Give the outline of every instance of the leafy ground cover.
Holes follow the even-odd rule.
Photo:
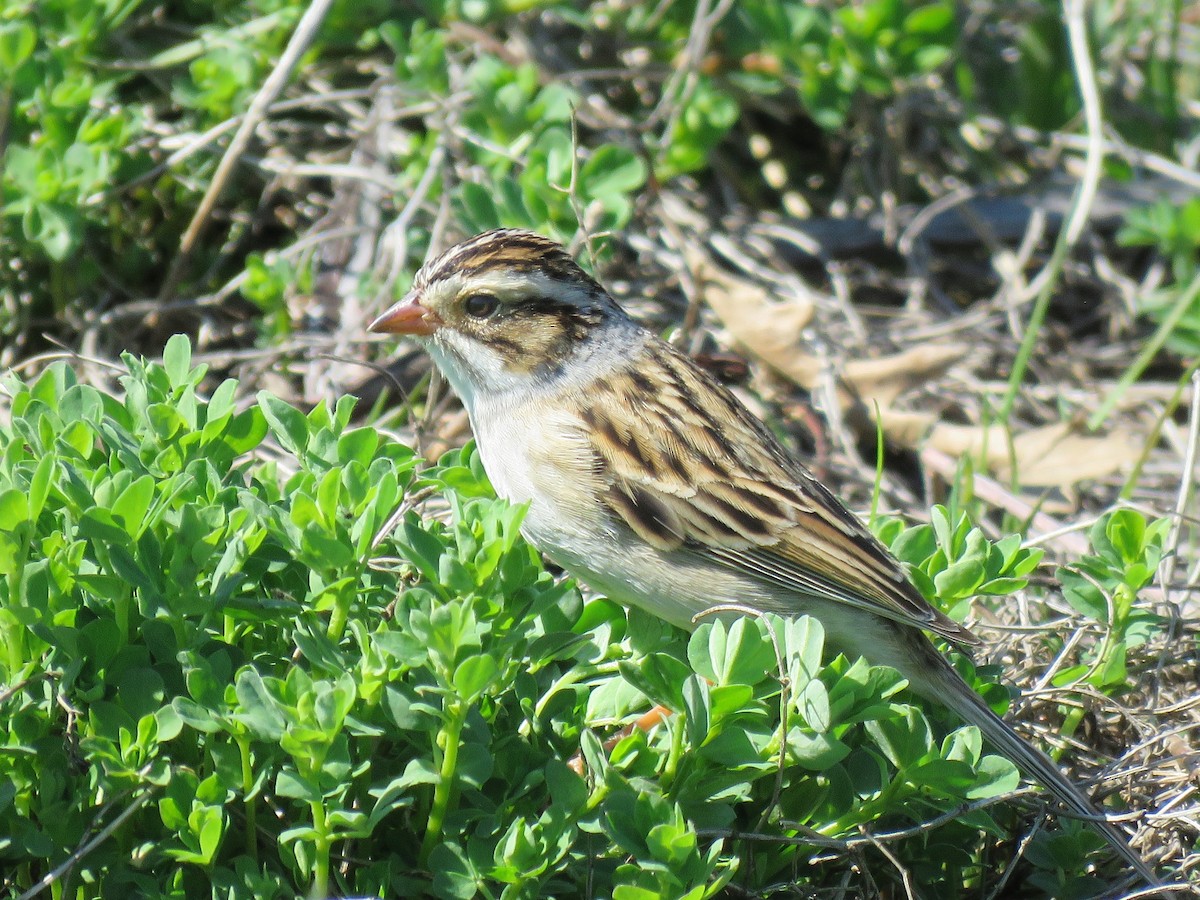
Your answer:
[[[986,651],[957,665],[997,708],[1009,712],[1114,810],[1128,808],[1144,855],[1186,881],[1200,861],[1189,760],[1195,755],[1196,535],[1192,479],[1200,418],[1193,372],[1200,318],[1195,150],[1200,31],[1185,4],[802,3],[713,0],[672,4],[517,2],[169,4],[18,0],[0,11],[0,658],[0,883],[8,896],[803,896],[840,885],[862,896],[1090,896],[1122,886],[1086,823],[1047,820],[1040,802],[968,727],[914,701],[893,672],[823,655],[820,626],[808,620],[707,621],[689,635],[580,591],[548,570],[518,535],[521,512],[492,497],[454,402],[413,349],[367,345],[364,324],[404,287],[427,250],[487,226],[524,225],[565,240],[629,308],[727,381],[860,510],[940,605],[987,637]],[[655,701],[678,713],[648,733],[621,730]]]

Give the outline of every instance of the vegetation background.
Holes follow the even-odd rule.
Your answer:
[[[1059,820],[970,729],[913,699],[893,672],[823,655],[820,627],[807,619],[704,623],[690,636],[556,579],[518,535],[521,511],[496,501],[469,446],[465,417],[415,348],[366,342],[365,323],[403,290],[426,253],[486,227],[523,225],[564,240],[634,314],[722,377],[877,528],[928,595],[988,642],[960,671],[1126,822],[1145,856],[1181,882],[1197,883],[1197,513],[1192,488],[1200,429],[1200,175],[1200,14],[1181,0],[952,3],[948,0],[591,0],[221,0],[6,0],[0,7],[0,564],[0,888],[6,897],[535,897],[1094,896],[1131,890],[1085,823]],[[620,729],[656,701],[678,713],[648,733]]]

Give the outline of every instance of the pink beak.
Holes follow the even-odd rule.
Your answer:
[[[442,325],[442,321],[436,313],[420,304],[414,294],[409,294],[387,310],[372,322],[368,327],[370,332],[427,336],[431,335]]]

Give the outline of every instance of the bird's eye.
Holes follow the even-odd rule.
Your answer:
[[[468,297],[463,304],[463,308],[466,314],[474,318],[482,319],[487,318],[497,311],[500,302],[493,294],[475,294]]]

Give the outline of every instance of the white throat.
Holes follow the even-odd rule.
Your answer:
[[[430,355],[462,401],[474,426],[484,417],[507,413],[530,402],[545,402],[561,395],[584,389],[597,377],[610,372],[638,353],[651,335],[631,320],[624,317],[616,317],[605,323],[574,349],[571,356],[560,366],[529,371],[515,371],[507,367],[502,356],[481,343],[448,328],[424,342]]]

